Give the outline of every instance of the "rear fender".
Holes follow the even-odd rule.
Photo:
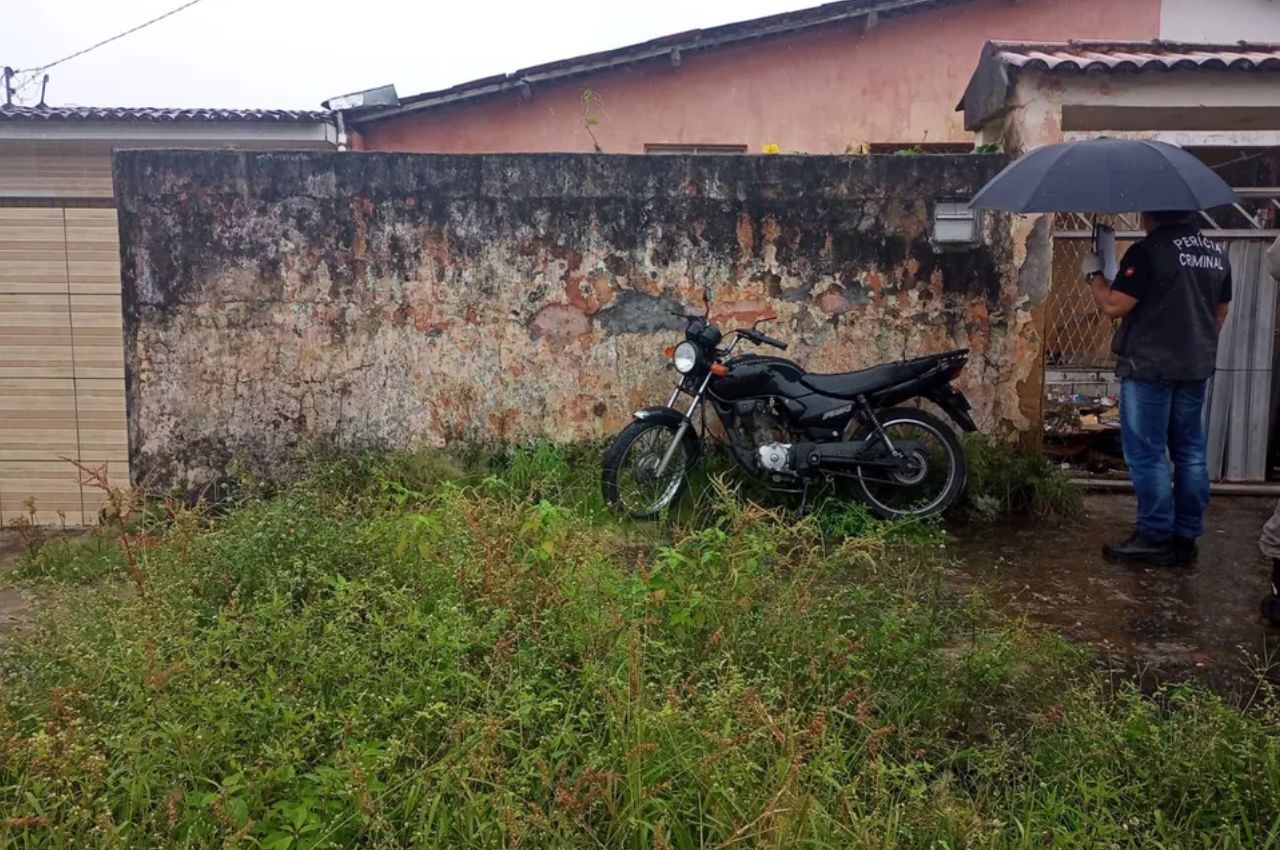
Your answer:
[[[964,394],[949,384],[930,390],[923,396],[942,409],[963,431],[975,433],[978,429],[970,414],[971,406]]]

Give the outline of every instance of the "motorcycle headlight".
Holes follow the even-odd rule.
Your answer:
[[[672,361],[677,372],[681,374],[687,374],[693,370],[697,364],[698,356],[696,347],[691,343],[686,341],[677,345],[673,353]]]

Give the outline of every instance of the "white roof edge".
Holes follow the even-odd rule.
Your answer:
[[[198,122],[22,121],[0,122],[0,140],[41,141],[117,141],[123,143],[138,141],[154,142],[159,141],[188,142],[193,141],[232,142],[291,142],[336,145],[336,127],[326,122]]]

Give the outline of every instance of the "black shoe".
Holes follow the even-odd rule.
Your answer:
[[[1261,611],[1262,615],[1271,626],[1280,627],[1280,596],[1273,592],[1262,600]]]
[[[1153,542],[1146,539],[1136,532],[1125,541],[1105,544],[1103,548],[1103,554],[1106,559],[1113,561],[1123,561],[1147,563],[1159,566],[1173,566],[1178,562],[1172,539],[1161,542]]]
[[[1280,559],[1272,559],[1271,593],[1262,601],[1261,610],[1262,615],[1271,626],[1280,627]]]
[[[1173,547],[1177,565],[1189,565],[1195,563],[1198,558],[1198,548],[1196,540],[1192,538],[1183,537],[1175,534],[1173,537]]]

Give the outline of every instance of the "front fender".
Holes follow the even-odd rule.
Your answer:
[[[690,443],[692,451],[691,464],[702,455],[702,445],[701,438],[697,430],[682,413],[670,407],[664,406],[657,406],[643,409],[635,412],[634,418],[639,421],[651,422],[676,428],[687,422],[689,426],[685,431],[684,439]]]
[[[636,411],[634,415],[635,420],[651,421],[663,424],[668,424],[678,427],[686,418],[678,411],[668,406],[655,406]]]

